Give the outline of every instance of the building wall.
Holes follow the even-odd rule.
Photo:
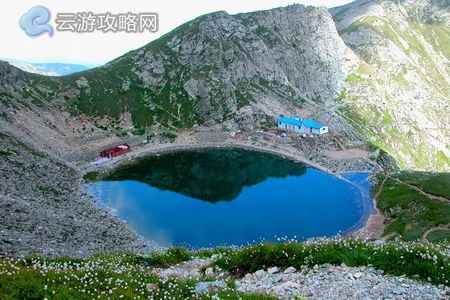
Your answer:
[[[311,128],[307,127],[303,125],[302,124],[301,131],[299,132],[304,133],[311,133]]]
[[[278,129],[286,130],[296,132],[302,132],[300,127],[295,125],[283,123],[278,122]]]
[[[328,126],[320,127],[322,128],[318,129],[307,127],[303,125],[299,128],[299,126],[291,125],[292,124],[282,123],[278,122],[277,124],[278,124],[277,128],[279,129],[286,130],[299,133],[314,134],[323,134],[328,133]]]

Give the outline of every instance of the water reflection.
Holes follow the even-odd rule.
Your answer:
[[[121,168],[105,180],[135,180],[163,190],[170,190],[194,198],[211,202],[215,202],[223,200],[232,200],[238,197],[244,187],[249,187],[262,182],[269,178],[284,178],[288,176],[300,176],[306,173],[306,166],[263,153],[240,150],[205,150],[201,151],[187,151],[167,154],[159,157],[153,156],[142,160],[132,165]]]

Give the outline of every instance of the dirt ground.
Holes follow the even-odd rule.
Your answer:
[[[370,152],[366,150],[362,149],[355,148],[353,149],[349,149],[337,151],[324,151],[325,155],[326,155],[334,159],[341,160],[349,160],[354,159],[367,158],[370,154]]]

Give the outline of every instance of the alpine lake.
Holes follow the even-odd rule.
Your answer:
[[[348,234],[362,227],[373,210],[369,173],[347,173],[340,178],[300,163],[267,153],[238,149],[206,149],[173,152],[145,157],[114,170],[99,181],[85,185],[87,189],[98,201],[99,205],[111,210],[132,227],[143,237],[164,246],[185,246],[193,248],[252,244],[264,241],[276,242],[285,239],[301,241],[316,237],[329,237]]]

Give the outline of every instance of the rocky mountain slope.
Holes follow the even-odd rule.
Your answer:
[[[217,124],[227,122],[226,127],[236,125],[247,128],[269,121],[264,117],[292,111],[308,102],[315,106],[318,101],[330,101],[338,96],[346,75],[345,61],[351,54],[337,34],[332,18],[326,9],[296,6],[233,16],[223,11],[203,16],[181,26],[172,32],[140,49],[126,54],[103,67],[71,77],[71,85],[80,92],[68,100],[71,108],[92,115],[106,115],[118,117],[126,111],[130,113],[135,126],[161,125],[175,128]]]
[[[450,52],[449,1],[419,0],[415,1],[363,0],[330,10],[296,5],[264,11],[235,15],[219,12],[202,16],[181,26],[159,39],[139,49],[132,51],[101,67],[60,78],[45,77],[21,72],[4,63],[0,64],[0,108],[2,119],[22,119],[9,122],[15,131],[35,137],[36,122],[40,129],[35,142],[44,147],[53,142],[68,151],[79,140],[89,140],[102,133],[98,128],[111,132],[135,129],[144,130],[159,128],[172,129],[219,125],[226,129],[252,129],[272,125],[274,115],[303,113],[327,123],[333,132],[341,134],[348,141],[367,140],[391,154],[402,168],[442,171],[450,169],[449,130]],[[24,113],[10,117],[18,109]],[[57,139],[63,133],[64,141]]]
[[[124,124],[138,128],[159,127],[176,129],[204,125],[222,124],[225,128],[251,129],[273,122],[273,116],[301,111],[329,124],[334,131],[342,133],[349,139],[362,139],[349,124],[374,144],[392,154],[402,167],[415,169],[448,170],[449,166],[449,90],[449,25],[448,1],[358,1],[331,11],[335,21],[326,9],[296,5],[271,10],[231,16],[223,11],[203,16],[185,24],[159,39],[137,50],[130,52],[102,67],[61,78],[51,78],[23,73],[4,65],[2,91],[3,106],[11,106],[10,98],[20,99],[24,106],[46,106],[51,103],[75,115],[106,118],[107,128],[124,128]],[[64,122],[53,121],[55,127]],[[67,128],[57,128],[66,133]]]
[[[414,169],[441,170],[449,170],[450,162],[450,2],[436,0],[372,1],[362,0],[331,10],[340,35],[348,47],[353,50],[359,59],[348,76],[339,101],[343,105],[338,111],[373,143],[391,154],[401,167]]]
[[[130,228],[110,213],[98,208],[89,196],[82,191],[78,183],[80,179],[76,171],[59,161],[44,153],[32,148],[10,136],[0,132],[0,256],[39,254],[46,256],[61,256],[66,255],[85,256],[100,252],[111,253],[137,251],[146,251],[146,243],[140,240]]]

